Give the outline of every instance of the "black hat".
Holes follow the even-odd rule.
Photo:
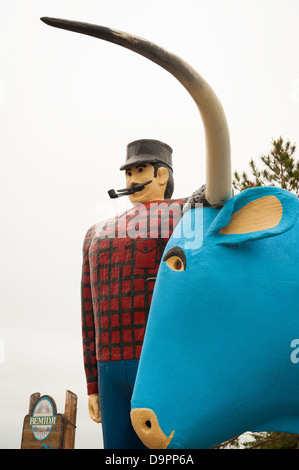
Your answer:
[[[158,140],[147,139],[143,139],[128,143],[127,148],[126,163],[120,167],[120,170],[124,170],[130,167],[143,163],[151,163],[160,162],[166,164],[172,171],[172,150],[170,146]]]

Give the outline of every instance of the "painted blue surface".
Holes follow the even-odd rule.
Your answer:
[[[105,449],[146,449],[136,434],[132,426],[130,418],[130,402],[139,361],[138,359],[132,360],[112,361],[104,361],[98,362],[99,397],[102,420],[102,430]]]
[[[172,271],[163,261],[160,265],[132,400],[132,408],[151,408],[156,414],[161,428],[167,436],[174,430],[174,436],[168,448],[209,448],[246,431],[275,431],[299,433],[299,364],[291,360],[291,342],[299,336],[299,224],[297,220],[299,212],[299,201],[297,197],[279,188],[266,187],[247,190],[230,200],[220,211],[212,208],[196,209],[187,212],[180,223],[191,227],[185,237],[178,237],[181,227],[177,227],[166,248],[165,253],[173,246],[180,246],[186,254],[186,270],[181,272]],[[232,214],[251,201],[269,195],[276,195],[283,207],[283,215],[280,223],[272,229],[241,235],[221,235],[220,229],[229,223]],[[201,211],[201,216],[195,217],[197,211]]]

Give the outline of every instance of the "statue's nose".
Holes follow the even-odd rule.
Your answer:
[[[136,408],[131,411],[131,419],[133,427],[135,431],[141,440],[148,448],[153,449],[166,449],[170,442],[174,434],[174,430],[168,438],[161,429],[156,415],[151,409],[143,408]]]

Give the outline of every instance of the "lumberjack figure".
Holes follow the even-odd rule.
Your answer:
[[[183,200],[170,200],[173,190],[172,163],[172,149],[161,141],[143,139],[127,145],[127,161],[120,169],[125,171],[127,191],[134,208],[118,218],[108,221],[106,225],[100,227],[94,226],[89,229],[85,238],[82,286],[82,316],[84,359],[89,399],[89,410],[91,418],[99,423],[102,415],[103,436],[105,448],[145,448],[132,428],[130,417],[130,401],[132,393],[154,286],[154,281],[165,246],[175,226],[180,219]],[[139,190],[131,193],[138,184]]]

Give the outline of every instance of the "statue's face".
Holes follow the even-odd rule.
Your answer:
[[[126,188],[130,187],[135,184],[144,183],[152,179],[152,182],[144,187],[144,189],[129,196],[130,202],[134,205],[140,203],[145,203],[153,201],[163,200],[166,186],[168,179],[168,173],[167,169],[160,167],[157,172],[157,176],[154,176],[154,168],[151,164],[147,163],[143,163],[126,169]]]

